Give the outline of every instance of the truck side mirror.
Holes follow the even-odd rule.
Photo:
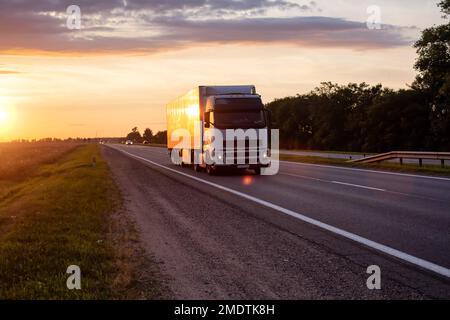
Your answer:
[[[204,127],[206,128],[210,128],[210,112],[208,111],[209,112],[205,112],[204,115]]]

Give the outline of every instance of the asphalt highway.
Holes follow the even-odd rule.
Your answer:
[[[272,292],[259,291],[243,292],[233,287],[228,295],[227,289],[216,283],[214,289],[207,295],[197,280],[186,283],[178,279],[176,296],[184,298],[226,298],[233,297],[256,298],[314,298],[318,297],[355,298],[352,293],[359,297],[386,298],[448,297],[450,293],[449,281],[450,275],[450,178],[439,177],[286,162],[280,162],[279,174],[272,176],[263,176],[231,174],[210,177],[205,173],[195,173],[192,169],[178,167],[170,164],[166,149],[140,146],[109,145],[104,152],[120,184],[128,184],[129,197],[139,203],[138,196],[129,194],[140,190],[133,191],[133,179],[140,179],[141,188],[158,188],[158,184],[165,185],[169,189],[158,196],[174,202],[193,202],[189,207],[172,214],[188,216],[175,218],[174,223],[188,223],[190,211],[202,212],[203,220],[189,222],[189,228],[203,238],[204,243],[212,243],[208,250],[225,245],[230,251],[230,244],[238,239],[248,242],[240,244],[243,250],[254,240],[244,238],[254,234],[256,239],[262,237],[260,243],[271,243],[285,250],[288,245],[290,253],[296,250],[290,247],[298,241],[309,241],[320,246],[320,253],[304,253],[304,259],[311,255],[322,263],[338,257],[345,257],[344,261],[336,263],[346,270],[357,270],[357,278],[348,281],[358,281],[357,288],[347,293],[334,289],[295,290],[286,296],[271,287],[266,289]],[[389,271],[389,279],[399,287],[376,295],[366,289],[363,279],[367,277],[364,267],[376,261]],[[149,250],[167,264],[168,272],[173,278],[181,277],[182,270],[174,265],[184,265],[165,251],[164,245],[149,244]],[[223,216],[229,216],[229,225],[235,225],[233,214],[225,210],[227,206],[250,215],[265,224],[242,222],[248,224],[245,228],[239,224],[234,230],[224,225]],[[222,227],[230,232],[219,239],[209,239],[218,236],[200,232],[200,224],[213,223],[209,219],[215,216]],[[144,220],[148,218],[150,208],[142,208],[146,205],[141,203],[141,208],[131,206],[132,210],[146,212],[136,215],[144,230],[153,228]],[[316,286],[315,277],[320,278],[321,287],[330,280],[306,271],[304,265],[303,272],[313,279],[309,286]],[[276,239],[278,228],[301,240]],[[158,174],[158,178],[153,178],[146,184],[142,170],[149,174]],[[131,163],[137,163],[144,168],[129,174]],[[307,243],[298,243],[299,249],[309,250]],[[174,206],[164,203],[162,207],[175,212]],[[279,255],[268,252],[266,256],[279,259]],[[294,276],[291,269],[286,275],[291,281]],[[174,228],[165,224],[158,229]],[[300,259],[299,254],[286,259]],[[179,194],[183,192],[182,200],[175,199]],[[323,268],[317,267],[317,273],[324,272]],[[226,212],[213,208],[216,204]],[[204,226],[216,230],[217,225]],[[161,237],[165,237],[164,230],[159,230]],[[277,276],[282,279],[284,275],[278,271]],[[175,235],[166,242],[175,241]],[[235,234],[244,230],[246,234]],[[191,264],[202,264],[196,260]],[[147,238],[148,243],[156,240]],[[332,274],[337,272],[334,266]],[[119,161],[123,169],[119,169]]]

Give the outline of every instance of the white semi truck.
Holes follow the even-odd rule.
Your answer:
[[[249,169],[254,170],[256,174],[261,174],[261,168],[265,168],[270,166],[269,132],[270,114],[265,108],[253,85],[246,85],[242,86],[199,86],[173,101],[167,105],[167,125],[168,149],[172,162],[179,165],[193,165],[195,171],[205,170],[210,175],[223,168]]]

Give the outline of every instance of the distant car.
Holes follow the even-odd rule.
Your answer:
[[[133,142],[131,140],[127,140],[125,144],[128,145],[133,145]]]

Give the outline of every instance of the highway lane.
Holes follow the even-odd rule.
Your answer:
[[[405,174],[385,173],[363,170],[351,170],[337,167],[281,162],[279,174],[275,176],[250,176],[246,178],[238,175],[211,177],[200,173],[201,178],[253,196],[305,215],[312,218],[401,251],[450,269],[450,256],[449,252],[450,236],[450,179]],[[160,164],[194,175],[193,171],[187,168],[179,168],[170,164],[166,149],[136,146],[129,147],[116,145],[115,147]]]

